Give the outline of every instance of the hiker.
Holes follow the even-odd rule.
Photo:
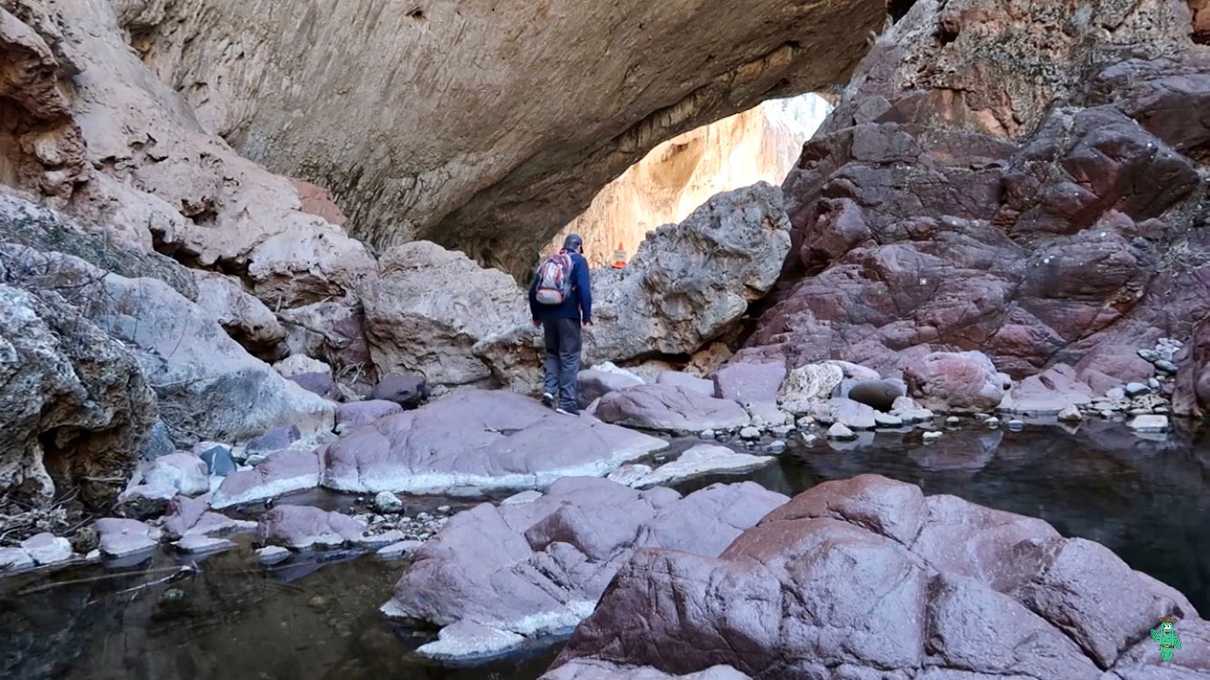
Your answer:
[[[558,253],[545,259],[539,267],[530,286],[529,299],[533,323],[544,328],[545,350],[544,403],[561,413],[579,415],[576,386],[580,363],[581,343],[581,324],[592,326],[592,301],[589,265],[583,254],[583,241],[579,235],[569,234],[564,240],[563,247]]]

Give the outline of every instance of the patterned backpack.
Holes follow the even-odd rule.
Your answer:
[[[560,250],[557,254],[551,255],[539,266],[537,273],[537,287],[535,296],[538,304],[555,306],[560,305],[569,298],[571,292],[573,260],[566,250]]]

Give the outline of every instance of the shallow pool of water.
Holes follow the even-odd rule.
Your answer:
[[[427,634],[392,626],[377,613],[402,569],[401,563],[333,553],[276,568],[258,568],[246,539],[239,549],[198,561],[198,572],[160,583],[187,560],[158,554],[153,561],[119,572],[99,567],[83,567],[0,579],[0,678],[30,678],[186,680],[395,678],[405,680],[526,680],[538,677],[558,652],[558,641],[491,664],[472,668],[443,668],[420,661],[410,651],[428,639]],[[1092,422],[1073,433],[1057,427],[1031,428],[1021,432],[964,430],[948,432],[937,444],[922,445],[920,433],[886,434],[836,450],[823,442],[810,447],[794,441],[779,463],[748,476],[767,487],[792,495],[821,481],[872,472],[921,485],[928,494],[951,493],[988,506],[1041,517],[1065,534],[1099,541],[1117,552],[1126,562],[1182,590],[1203,613],[1210,612],[1210,436],[1178,433],[1166,438],[1144,439],[1109,423]],[[681,490],[688,491],[716,480],[699,480]]]

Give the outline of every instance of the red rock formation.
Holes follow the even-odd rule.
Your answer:
[[[842,358],[890,369],[928,349],[984,351],[1000,369],[1020,377],[1059,361],[1075,365],[1082,374],[1134,379],[1151,375],[1151,367],[1133,355],[1162,336],[1187,338],[1210,298],[1210,235],[1205,228],[1203,165],[1210,138],[1206,109],[1210,90],[1210,53],[1190,42],[1183,5],[1148,0],[1123,10],[1118,3],[1068,1],[1025,7],[1008,0],[964,0],[943,5],[920,3],[882,39],[859,69],[849,90],[784,184],[798,254],[772,308],[764,314],[741,359],[785,358],[793,367],[817,359]]]

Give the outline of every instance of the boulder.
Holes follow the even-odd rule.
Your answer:
[[[734,400],[742,404],[765,402],[775,403],[787,373],[784,363],[729,363],[713,375],[715,390],[715,397]]]
[[[298,427],[291,425],[274,428],[248,441],[245,445],[245,449],[251,453],[268,453],[282,450],[290,447],[301,438],[301,433]]]
[[[187,555],[201,555],[233,549],[239,547],[236,543],[226,539],[201,535],[189,535],[171,544],[179,551]]]
[[[460,390],[416,410],[390,416],[343,433],[338,440],[321,451],[322,486],[341,491],[372,493],[383,491],[415,493],[481,493],[488,490],[547,486],[560,477],[575,474],[604,475],[623,464],[666,446],[661,440],[604,423],[588,416],[572,417],[558,414],[527,397],[504,391]]]
[[[678,387],[704,396],[715,397],[715,387],[712,381],[694,376],[687,373],[676,371],[664,371],[659,373],[656,379],[656,384]]]
[[[88,482],[88,478],[125,480],[134,468],[139,447],[155,420],[156,402],[143,369],[123,345],[53,292],[41,295],[0,284],[0,488],[37,503],[50,502],[58,486],[62,489],[78,486],[87,502],[101,504],[112,501],[122,489],[122,483]],[[0,273],[14,261],[0,256]],[[55,455],[47,460],[48,446]]]
[[[7,266],[33,267],[48,273],[37,281],[40,287],[53,288],[78,307],[90,321],[123,346],[135,359],[158,399],[159,413],[177,445],[191,445],[200,440],[239,440],[288,422],[310,431],[331,429],[334,406],[284,379],[268,365],[248,354],[207,312],[164,283],[152,278],[131,279],[105,272],[77,258],[56,253],[40,254],[26,249],[9,249],[0,256]]]
[[[608,361],[620,362],[655,355],[689,355],[735,328],[752,303],[765,295],[776,281],[790,244],[788,227],[779,189],[763,183],[716,195],[680,223],[651,231],[625,269],[593,271],[593,326],[584,329],[584,355],[587,365]],[[540,332],[529,325],[527,313],[522,321],[479,345],[474,352],[492,368],[498,382],[534,386],[541,353]],[[520,381],[509,378],[518,371],[523,372]]]
[[[1169,428],[1169,421],[1167,416],[1163,415],[1139,415],[1132,418],[1127,424],[1129,428],[1137,432],[1151,433],[1154,432],[1166,432]]]
[[[15,571],[29,569],[36,566],[34,559],[23,549],[16,547],[5,547],[0,549],[0,572],[7,571]]]
[[[225,445],[212,442],[200,442],[193,447],[193,453],[199,457],[206,465],[209,476],[225,477],[237,470],[236,465],[231,453],[231,448]]]
[[[311,373],[302,373],[289,377],[290,381],[309,392],[327,400],[336,401],[345,398],[345,394],[328,372],[313,372]]]
[[[312,374],[324,374],[330,378],[332,374],[332,367],[324,362],[303,354],[294,354],[273,364],[273,368],[285,378],[294,378],[301,375]]]
[[[271,566],[280,563],[290,558],[291,554],[288,549],[277,546],[267,546],[256,550],[258,562],[264,566]]]
[[[1054,415],[1070,407],[1077,407],[1090,404],[1093,396],[1092,388],[1078,380],[1074,369],[1064,364],[1056,364],[1040,374],[1026,378],[1014,385],[1001,402],[998,409],[1007,413],[1027,415]]]
[[[830,439],[844,441],[854,440],[858,438],[857,434],[853,432],[850,428],[838,422],[831,425],[827,431],[827,437]]]
[[[779,397],[781,402],[796,413],[806,413],[811,409],[815,402],[831,398],[835,390],[844,379],[844,369],[836,362],[820,362],[822,363],[808,364],[791,370],[782,384]]]
[[[1163,616],[1178,617],[1181,631],[1191,630],[1190,672],[1202,670],[1210,644],[1201,635],[1210,628],[1176,591],[1134,571],[1103,546],[1081,539],[1065,539],[1045,522],[977,506],[952,496],[924,496],[918,487],[871,474],[817,485],[772,512],[733,541],[717,558],[659,548],[637,551],[619,571],[592,615],[580,625],[554,666],[603,661],[630,667],[650,666],[672,674],[686,674],[723,664],[756,677],[917,677],[986,680],[1006,677],[1100,679],[1105,674],[1136,678],[1136,650],[1155,649],[1147,631]]]
[[[709,429],[732,429],[746,426],[750,419],[744,408],[734,401],[709,397],[685,388],[658,384],[633,387],[605,395],[597,405],[596,416],[605,422],[632,427],[678,433],[694,433]]]
[[[433,243],[417,241],[390,248],[379,260],[380,276],[366,280],[360,294],[365,312],[365,334],[374,363],[383,374],[400,372],[419,373],[432,385],[483,384],[491,378],[490,368],[472,353],[472,348],[481,340],[528,322],[529,314],[525,295],[512,278],[500,271],[483,269],[460,252],[447,250]]]
[[[351,296],[337,300],[328,300],[280,311],[278,315],[286,331],[285,343],[292,357],[297,356],[315,357],[331,367],[332,376],[343,382],[360,386],[372,385],[378,374],[373,362],[364,331],[364,312],[359,300]]]
[[[396,402],[387,400],[368,400],[338,405],[335,416],[337,432],[344,431],[379,420],[403,412],[403,407]]]
[[[906,395],[905,385],[898,381],[876,379],[878,380],[861,380],[854,382],[845,395],[849,399],[866,405],[878,411],[891,412],[896,399]]]
[[[202,459],[192,453],[180,452],[161,457],[152,462],[132,478],[131,485],[122,495],[121,500],[144,499],[166,502],[178,495],[195,496],[208,492],[210,488],[209,475],[207,465]]]
[[[233,519],[220,513],[209,511],[211,498],[207,495],[194,499],[179,496],[170,503],[171,512],[164,519],[162,526],[163,532],[168,538],[176,540],[191,537],[218,537],[255,530],[257,526],[256,522]]]
[[[161,530],[136,520],[115,518],[98,519],[95,526],[98,533],[100,550],[108,557],[117,558],[149,551],[157,546],[161,537]]]
[[[817,421],[827,424],[836,423],[842,425],[851,430],[869,430],[875,428],[877,412],[871,407],[850,399],[836,398],[823,402],[819,402],[815,408],[814,415]]]
[[[394,402],[404,408],[414,408],[420,405],[428,396],[428,385],[424,376],[414,373],[387,373],[374,387],[370,395],[371,400]]]
[[[376,495],[374,501],[374,506],[377,511],[383,513],[396,513],[401,512],[404,506],[402,501],[394,494],[384,490]]]
[[[196,282],[198,304],[217,320],[230,336],[250,352],[263,356],[271,356],[276,353],[278,346],[286,337],[286,331],[274,313],[260,300],[245,290],[239,280],[222,274],[195,270],[193,274]]]
[[[168,429],[164,423],[157,419],[150,429],[139,451],[139,461],[152,461],[159,457],[175,453],[176,449]]]
[[[422,646],[418,652],[449,657],[504,651],[499,645],[484,646],[480,636],[454,626],[471,622],[492,631],[491,639],[508,639],[512,648],[530,637],[561,633],[588,615],[617,570],[637,548],[655,546],[715,556],[736,536],[786,499],[749,482],[732,485],[714,485],[683,498],[665,487],[639,492],[606,480],[567,477],[556,482],[545,495],[528,503],[496,506],[484,504],[453,516],[434,538],[415,551],[413,561],[395,587],[394,598],[382,608],[386,615],[431,623],[447,631],[433,646]]]
[[[640,476],[623,481],[611,478],[633,488],[644,489],[659,486],[670,486],[696,479],[718,475],[737,475],[750,472],[775,462],[775,458],[735,452],[724,446],[704,444],[699,444],[688,449],[673,461],[661,465],[653,470],[649,468]]]
[[[770,401],[748,403],[745,408],[750,417],[753,427],[768,428],[784,426],[793,415],[782,410],[776,402]]]
[[[212,506],[219,509],[277,497],[285,494],[318,487],[320,478],[319,460],[314,452],[282,452],[272,456],[252,469],[235,472],[227,476],[213,495]]]
[[[37,566],[47,566],[70,560],[73,556],[73,549],[71,543],[65,538],[55,536],[49,533],[39,533],[21,542],[19,548],[25,551]]]
[[[623,369],[619,369],[611,363],[607,362],[589,369],[580,371],[577,378],[577,396],[580,407],[584,408],[597,399],[611,392],[624,389],[628,387],[645,384],[641,378]]]
[[[258,523],[257,538],[263,544],[275,545],[295,550],[305,550],[315,548],[334,548],[361,542],[366,536],[366,527],[362,522],[346,515],[309,506],[277,505],[262,515]]]
[[[922,357],[904,366],[904,376],[912,396],[927,409],[944,412],[983,412],[995,409],[1004,397],[1005,389],[995,367],[987,356],[979,352],[966,352],[958,353],[936,352]]]

